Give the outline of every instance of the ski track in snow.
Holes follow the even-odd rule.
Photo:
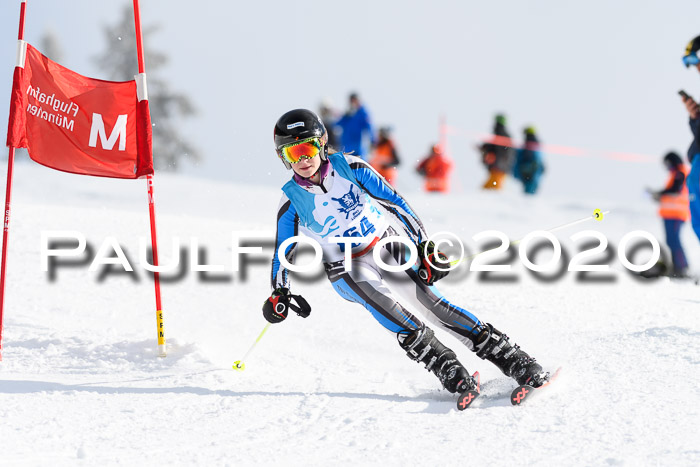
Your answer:
[[[483,396],[467,411],[457,412],[454,396],[441,389],[436,378],[404,355],[393,336],[382,329],[365,310],[342,301],[323,279],[313,282],[295,280],[294,292],[305,295],[314,310],[306,321],[292,314],[285,323],[271,327],[240,373],[231,369],[265,325],[259,308],[269,292],[268,260],[253,263],[247,279],[201,284],[190,271],[182,281],[162,285],[168,358],[156,358],[153,284],[138,264],[138,238],[149,235],[144,183],[74,177],[19,163],[14,195],[0,386],[0,442],[3,465],[143,465],[157,463],[183,465],[456,465],[478,463],[506,465],[699,465],[700,449],[696,434],[700,394],[700,288],[688,282],[638,282],[612,260],[613,283],[580,283],[569,273],[550,283],[539,282],[518,269],[518,283],[486,283],[454,274],[439,285],[447,297],[504,331],[551,370],[563,366],[562,374],[546,393],[517,408],[507,398],[515,384],[441,330],[435,331],[471,371],[481,371]],[[502,193],[472,193],[439,198],[416,193],[407,196],[432,232],[450,229],[466,239],[487,228],[507,232],[513,240],[533,230],[550,228],[591,214],[594,208],[615,210],[601,223],[589,223],[556,233],[563,242],[577,230],[598,229],[614,244],[629,230],[644,229],[664,239],[652,203],[626,203],[620,208],[573,198],[525,199],[513,189]],[[279,190],[237,186],[175,176],[158,176],[155,188],[162,264],[172,259],[170,237],[197,237],[206,248],[208,262],[230,266],[231,230],[272,230]],[[106,236],[115,236],[138,272],[109,276],[102,282],[86,266],[59,269],[53,283],[40,268],[40,230],[81,230],[96,249]],[[700,266],[700,246],[686,225],[682,237],[695,274]]]

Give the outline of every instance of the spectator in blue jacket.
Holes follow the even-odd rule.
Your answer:
[[[525,141],[524,145],[516,151],[515,162],[513,169],[513,176],[517,179],[522,181],[525,193],[530,194],[535,194],[538,188],[539,182],[544,170],[544,165],[540,149],[540,144],[533,127],[528,127],[524,129]]]
[[[365,140],[368,139],[373,146],[375,142],[373,131],[368,113],[360,101],[357,93],[351,93],[349,97],[349,109],[340,119],[336,124],[342,131],[340,136],[341,144],[341,148],[343,152],[352,154],[366,160],[369,153]]]
[[[700,241],[700,108],[693,98],[683,96],[682,98],[688,112],[690,128],[693,135],[693,141],[690,146],[688,152],[688,158],[691,165],[691,169],[686,181],[689,193],[689,205],[691,216],[691,222],[694,232]],[[685,54],[683,58],[683,63],[688,67],[692,66],[700,72],[700,57],[697,56],[700,49],[700,36],[696,36],[687,46]]]

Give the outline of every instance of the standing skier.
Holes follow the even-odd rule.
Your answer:
[[[374,135],[369,115],[365,107],[360,101],[358,94],[353,92],[349,97],[349,107],[345,114],[336,122],[336,126],[342,130],[340,137],[341,143],[344,151],[353,154],[366,160],[368,155],[366,140],[368,138],[373,146],[375,143]]]
[[[522,147],[517,150],[515,154],[515,163],[513,167],[513,176],[522,181],[525,193],[534,195],[537,191],[540,179],[545,170],[540,149],[540,143],[537,137],[534,127],[529,126],[524,129],[525,142]]]
[[[381,175],[383,176],[390,185],[395,186],[397,174],[397,167],[400,163],[398,157],[395,145],[390,135],[391,131],[389,127],[383,127],[379,129],[377,141],[374,147],[372,160],[369,161],[371,166]],[[328,145],[331,147],[335,147],[329,140]]]
[[[693,135],[693,140],[689,148],[687,153],[691,168],[686,181],[687,187],[689,191],[689,206],[691,218],[691,224],[699,241],[700,239],[700,106],[691,98],[684,95],[682,98],[684,104],[689,115],[689,123],[691,131]],[[683,60],[686,67],[694,66],[700,73],[700,58],[698,54],[700,51],[700,36],[697,36],[688,43]]]
[[[483,189],[498,190],[502,188],[506,175],[511,172],[513,153],[513,143],[509,133],[506,128],[506,117],[499,113],[495,118],[494,130],[490,140],[478,147],[482,157],[482,162],[488,171],[488,178],[482,187]]]
[[[337,119],[331,101],[327,98],[323,98],[319,107],[319,115],[328,132],[328,144],[336,148],[340,139],[337,133],[339,133],[334,126],[334,123]]]
[[[452,161],[444,155],[442,148],[439,144],[431,146],[430,152],[427,157],[420,162],[416,168],[416,172],[426,178],[424,187],[427,192],[449,192],[450,186],[450,176],[452,169]]]
[[[399,344],[411,359],[425,364],[427,369],[433,372],[448,391],[463,393],[477,389],[477,383],[457,359],[455,353],[438,341],[433,332],[398,299],[395,292],[409,298],[414,308],[422,311],[428,320],[452,334],[480,357],[493,363],[506,375],[514,378],[518,383],[539,387],[550,377],[535,360],[510,341],[508,337],[491,325],[481,321],[468,311],[449,302],[432,284],[446,275],[446,256],[430,241],[420,220],[403,198],[360,158],[330,151],[327,142],[327,132],[319,118],[311,110],[297,109],[283,114],[274,127],[274,138],[277,154],[287,169],[293,169],[293,178],[282,187],[284,193],[277,214],[277,229],[271,277],[273,292],[263,306],[263,315],[271,323],[282,322],[286,317],[290,308],[303,317],[309,316],[310,308],[304,299],[290,293],[289,271],[280,263],[280,254],[290,263],[294,260],[296,244],[292,243],[280,252],[280,246],[288,239],[301,233],[317,241],[321,245],[326,273],[334,289],[343,299],[363,305],[382,326],[397,336]],[[410,247],[400,242],[382,244],[381,238],[400,236],[418,246],[418,262],[403,272],[387,272],[374,260],[376,254],[386,265],[400,266],[410,258]],[[328,241],[363,236],[365,243],[346,244]],[[346,264],[346,245],[350,250],[351,264]]]
[[[689,172],[688,167],[683,164],[681,157],[674,152],[669,152],[664,157],[664,165],[669,173],[667,183],[663,190],[656,191],[648,190],[654,199],[659,202],[659,215],[663,219],[666,236],[666,243],[671,251],[673,267],[670,276],[675,277],[686,277],[688,264],[680,239],[680,230],[685,221],[689,219],[689,196],[688,189],[685,183]]]

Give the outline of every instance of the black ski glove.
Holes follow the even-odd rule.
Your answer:
[[[430,241],[429,242],[423,241],[418,246],[418,252],[420,260],[420,264],[418,272],[419,278],[427,285],[431,285],[435,282],[445,277],[449,272],[449,265],[447,256],[443,253],[436,249],[434,242]],[[435,268],[435,266],[439,267],[441,270]]]
[[[262,308],[263,315],[267,321],[273,324],[283,321],[287,316],[290,308],[303,318],[310,316],[311,308],[306,300],[299,295],[294,295],[290,294],[289,289],[282,287],[274,290],[272,294],[265,302]],[[293,299],[297,304],[292,303]]]

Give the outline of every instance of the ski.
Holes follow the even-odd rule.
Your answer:
[[[549,379],[548,381],[541,386],[537,388],[533,387],[529,385],[521,385],[517,387],[511,392],[510,399],[512,405],[521,405],[534,394],[539,392],[549,386],[557,378],[561,370],[560,366]]]
[[[462,392],[459,397],[457,402],[457,406],[458,410],[462,411],[467,409],[474,401],[480,394],[480,376],[477,370],[472,376],[476,381],[476,389],[473,389]]]

